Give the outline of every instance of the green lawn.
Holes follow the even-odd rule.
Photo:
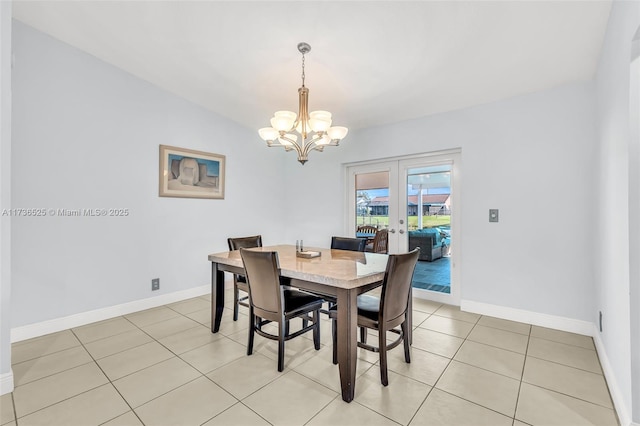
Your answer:
[[[435,215],[431,216],[423,216],[423,227],[427,228],[445,225],[450,225],[451,219],[450,215]],[[357,219],[357,225],[369,224],[378,226],[379,227],[387,227],[389,222],[388,216],[359,216]],[[408,230],[417,229],[418,218],[417,216],[408,216]]]

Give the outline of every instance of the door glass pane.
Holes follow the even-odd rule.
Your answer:
[[[451,249],[451,164],[433,166],[408,169],[407,178],[407,227],[409,235],[408,250],[420,247],[420,257],[414,273],[413,287],[450,294],[451,290],[451,268],[450,263]]]
[[[356,203],[356,227],[366,225],[371,225],[379,229],[387,228],[389,221],[389,171],[356,174],[356,195],[355,199]]]

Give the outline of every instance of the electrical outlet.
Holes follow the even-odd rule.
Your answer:
[[[152,279],[152,291],[154,291],[159,290],[160,286],[160,282],[159,278],[154,278],[156,279]]]
[[[498,222],[499,220],[499,210],[497,209],[490,209],[489,212],[489,222]]]

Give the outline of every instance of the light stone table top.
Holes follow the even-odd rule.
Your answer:
[[[310,259],[297,257],[295,245],[277,245],[248,249],[260,251],[277,251],[282,276],[307,281],[330,285],[336,287],[350,289],[383,280],[388,258],[386,254],[356,252],[321,248],[305,247],[305,251],[320,251],[322,256]],[[239,250],[212,254],[207,257],[209,261],[225,265],[243,268]]]

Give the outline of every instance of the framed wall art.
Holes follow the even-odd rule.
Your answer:
[[[159,196],[168,197],[224,199],[225,175],[225,156],[217,154],[164,145],[160,145],[160,153]]]

